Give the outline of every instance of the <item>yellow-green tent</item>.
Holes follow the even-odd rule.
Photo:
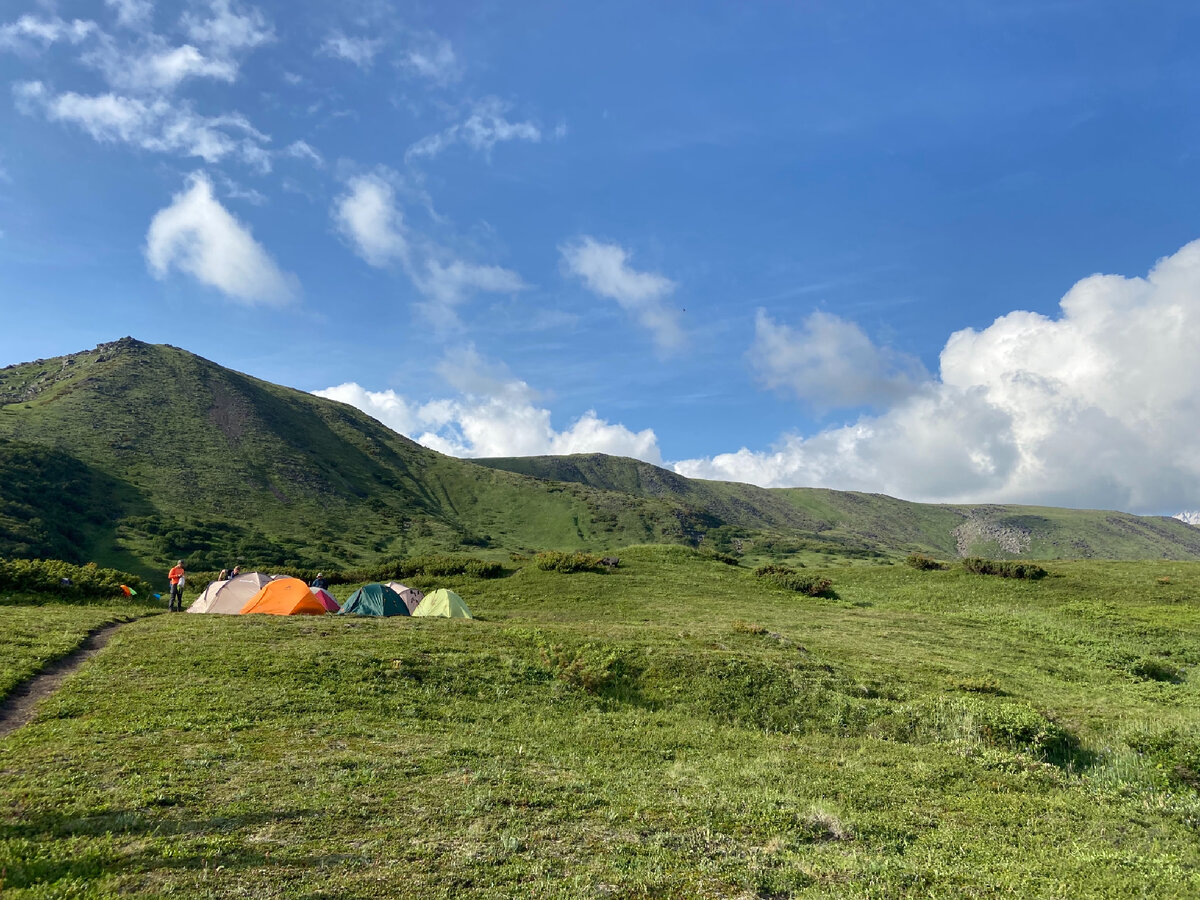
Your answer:
[[[454,592],[446,589],[438,589],[426,595],[416,608],[412,612],[411,616],[438,616],[450,618],[473,618],[471,611],[461,596]]]

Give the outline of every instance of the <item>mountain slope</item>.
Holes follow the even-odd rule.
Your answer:
[[[921,550],[947,557],[969,553],[1030,557],[1200,558],[1200,531],[1176,520],[1103,512],[1014,507],[916,504],[878,495],[817,489],[763,489],[749,485],[695,480],[634,460],[598,455],[466,461],[441,455],[406,439],[353,407],[236,373],[178,348],[124,339],[85,352],[0,369],[0,555],[58,556],[152,574],[180,555],[194,568],[216,568],[233,564],[344,567],[431,550],[607,549],[647,541],[686,542],[721,552],[773,558],[871,558]]]
[[[854,546],[895,551],[924,550],[946,556],[977,555],[1046,558],[1200,558],[1200,529],[1167,517],[1143,517],[1119,512],[1005,505],[917,504],[881,495],[810,488],[766,489],[746,484],[690,479],[641,461],[598,454],[581,454],[572,456],[476,459],[477,464],[536,477],[588,485],[640,497],[674,501],[705,513],[724,524],[775,533],[766,539],[774,549],[820,549],[823,542],[831,549],[852,550]]]
[[[146,344],[127,338],[88,352],[0,369],[0,437],[29,452],[55,453],[61,465],[106,479],[108,528],[75,535],[73,556],[157,566],[172,556],[188,555],[194,565],[218,567],[240,559],[279,564],[339,565],[432,548],[479,547],[575,547],[681,537],[676,507],[577,485],[552,485],[437,454],[401,436],[352,407],[244,376],[177,348]],[[4,500],[38,490],[38,471],[28,466],[5,477]]]

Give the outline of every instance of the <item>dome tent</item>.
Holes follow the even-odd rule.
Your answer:
[[[454,592],[446,589],[438,589],[427,595],[412,613],[413,616],[424,617],[473,618],[471,611],[461,596]]]
[[[322,588],[315,587],[311,587],[310,590],[313,595],[325,608],[327,612],[337,613],[341,607],[330,592]]]
[[[398,582],[393,581],[385,583],[385,586],[390,588],[398,594],[404,601],[410,613],[411,614],[424,598],[424,593],[418,589],[410,588]]]
[[[311,592],[307,584],[298,578],[285,577],[272,580],[254,595],[240,610],[240,614],[249,614],[262,613],[276,615],[324,615],[327,609]]]
[[[255,572],[248,572],[227,580],[211,582],[189,607],[187,613],[211,613],[237,615],[248,600],[272,580],[268,576]]]
[[[369,583],[353,592],[342,607],[338,614],[350,614],[380,616],[410,616],[409,609],[400,595],[385,585],[378,583]]]

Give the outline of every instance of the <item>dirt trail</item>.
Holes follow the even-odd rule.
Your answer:
[[[12,690],[0,703],[0,739],[33,720],[40,701],[54,692],[65,678],[106,645],[114,632],[136,619],[130,619],[113,622],[90,631],[80,645],[69,654],[54,661]]]

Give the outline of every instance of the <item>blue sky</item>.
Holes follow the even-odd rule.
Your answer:
[[[1191,346],[1200,315],[1199,119],[1200,13],[1192,3],[992,2],[685,4],[465,3],[7,0],[0,34],[0,365],[76,351],[124,335],[177,345],[255,376],[344,400],[434,448],[464,456],[593,451],[634,455],[700,477],[878,491],[917,500],[1029,502],[1171,513],[1200,505],[1200,455],[1193,449],[1200,367]]]

